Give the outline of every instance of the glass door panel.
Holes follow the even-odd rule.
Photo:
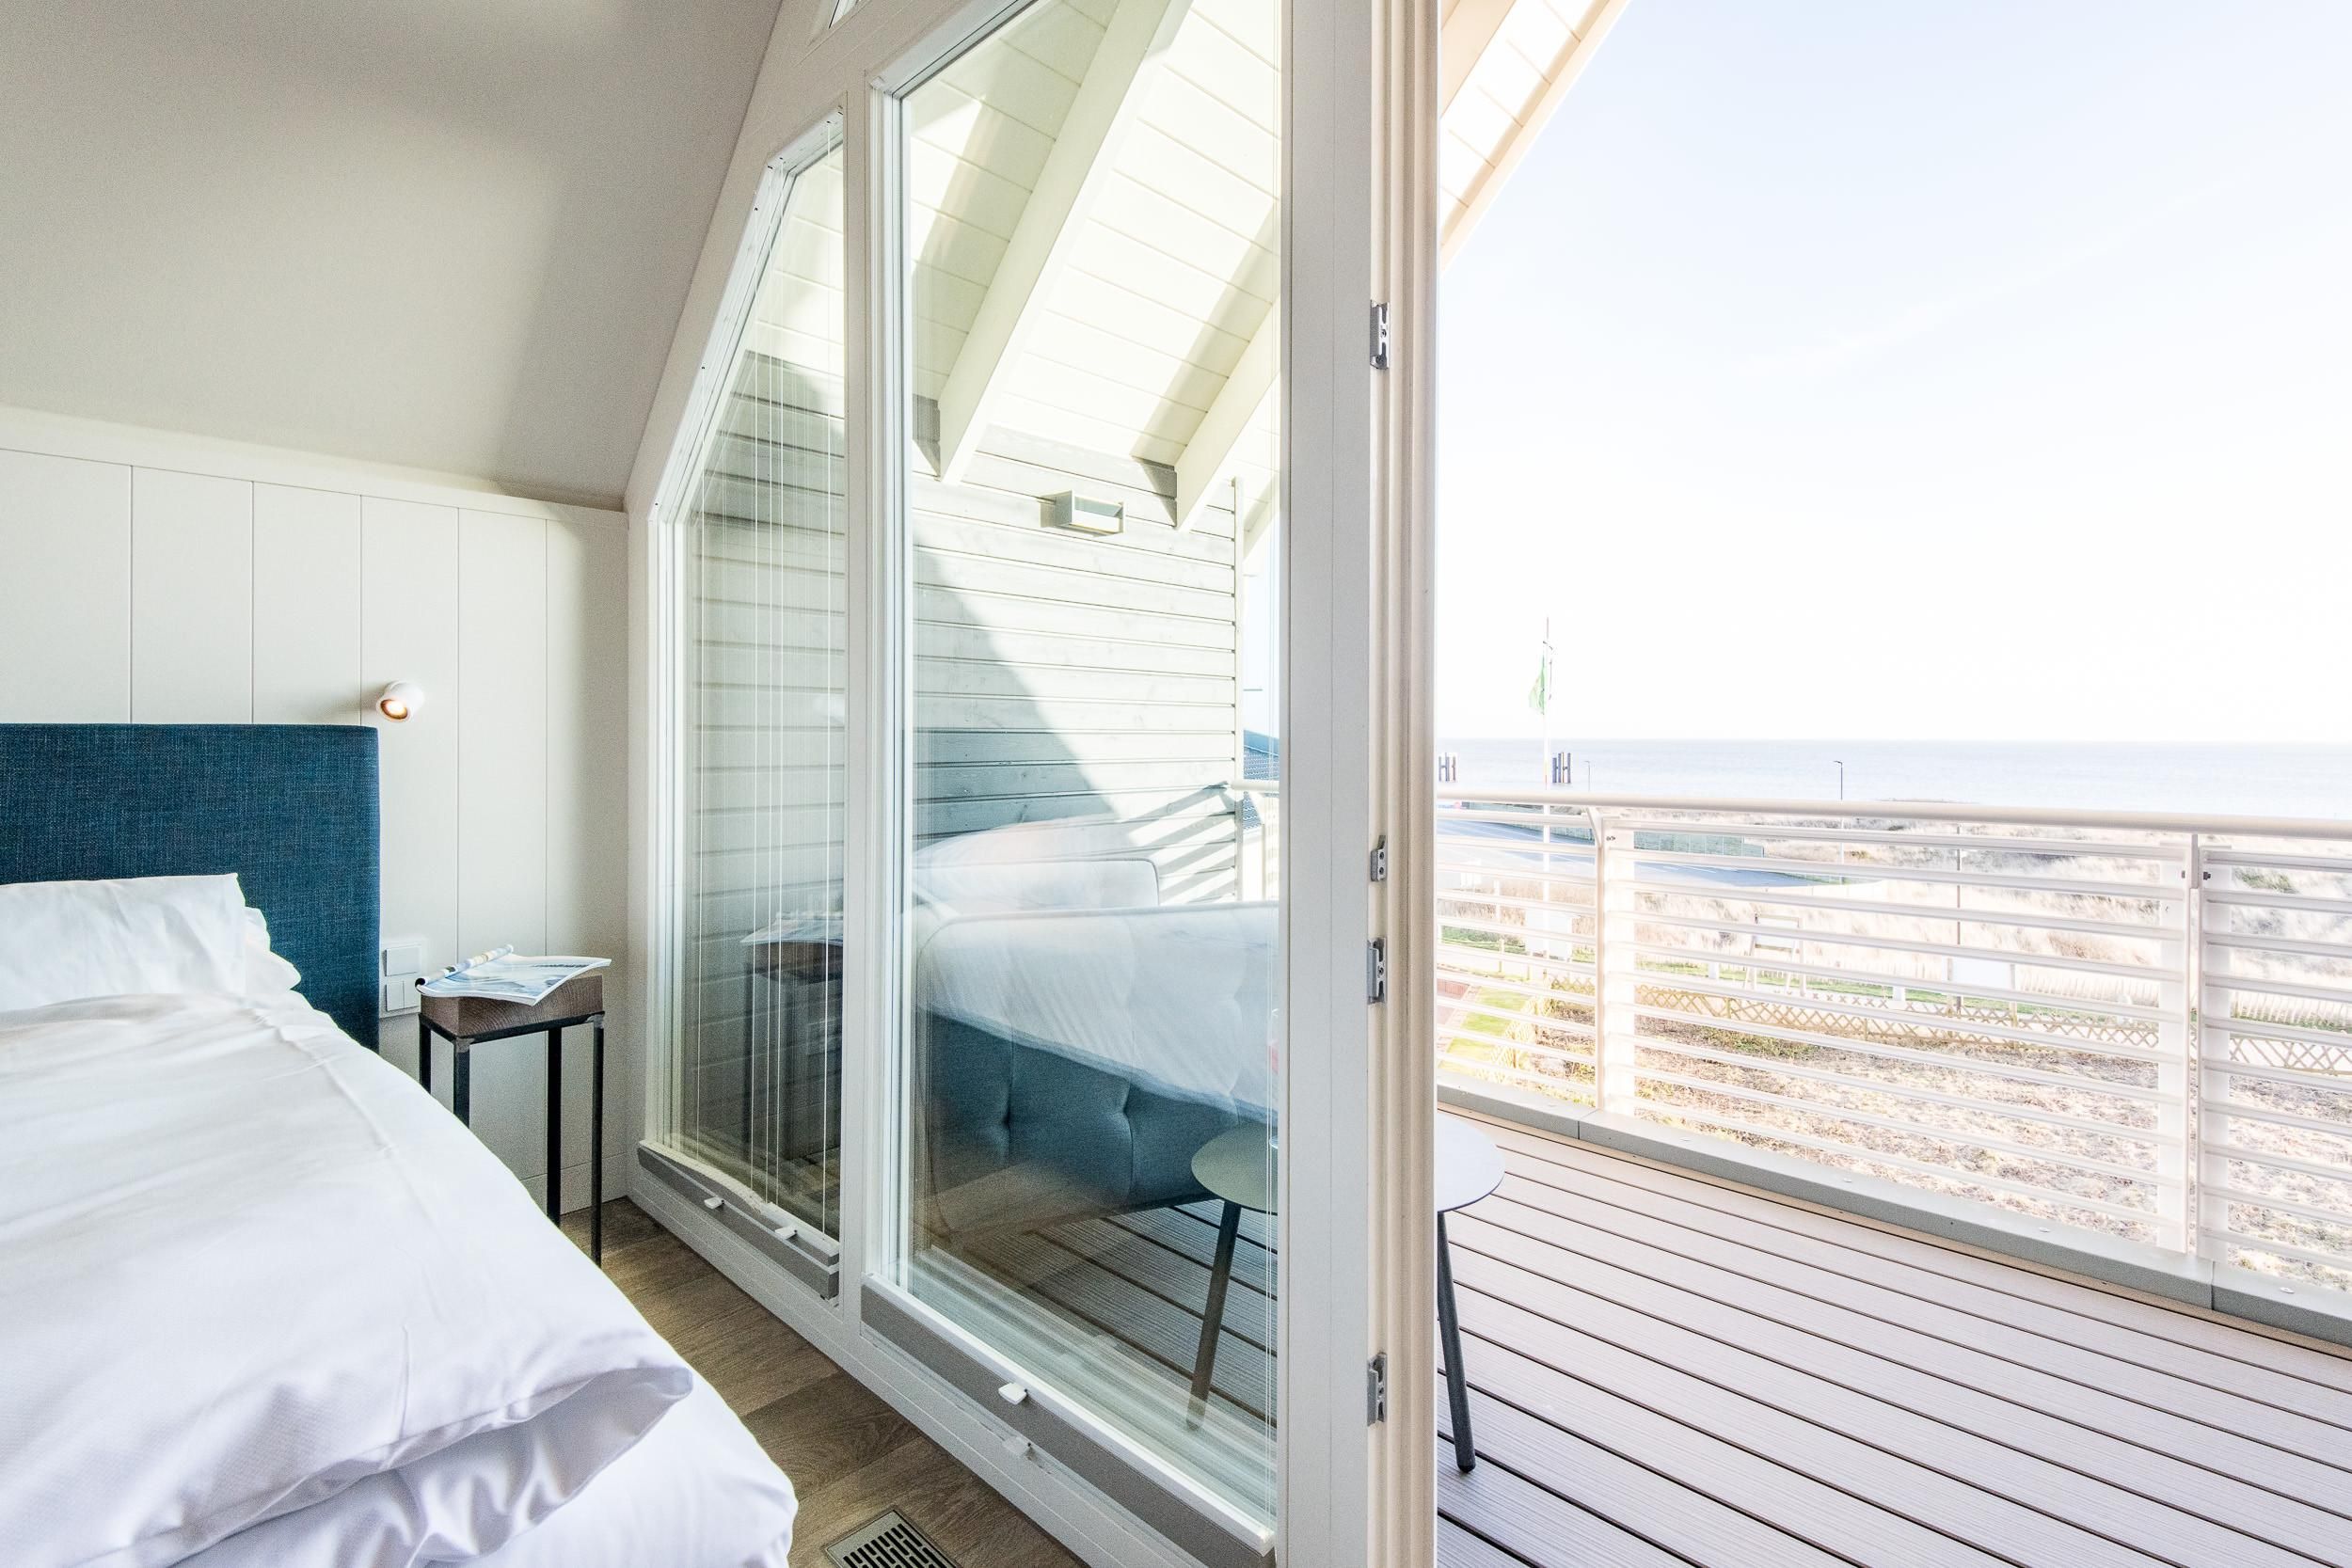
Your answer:
[[[837,134],[822,154],[792,174],[774,205],[755,291],[714,415],[695,454],[678,537],[682,594],[679,923],[671,1142],[738,1180],[780,1215],[837,1236],[845,746],[844,265],[842,158]]]
[[[1261,1525],[1273,1521],[1276,1493],[1277,1162],[1282,981],[1275,812],[1279,782],[1279,600],[1264,595],[1277,518],[1281,84],[1279,0],[1039,0],[905,93],[904,325],[911,360],[905,558],[911,676],[906,1010],[898,1073],[905,1096],[905,1288],[1023,1369]]]

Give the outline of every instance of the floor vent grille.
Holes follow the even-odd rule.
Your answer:
[[[952,1560],[905,1520],[899,1513],[893,1509],[825,1547],[825,1555],[836,1568],[958,1568]]]

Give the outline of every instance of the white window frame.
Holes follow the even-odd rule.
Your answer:
[[[1435,1103],[1428,1013],[1428,465],[1432,283],[1435,277],[1435,0],[1287,0],[1284,241],[1284,861],[1285,1043],[1279,1520],[1271,1550],[1285,1568],[1421,1568],[1430,1560],[1434,1497],[1434,1239],[1429,1166]],[[830,1300],[670,1184],[635,1181],[637,1199],[784,1320],[1089,1561],[1124,1568],[1184,1568],[1190,1560],[864,1319],[869,1296],[969,1338],[889,1284],[902,1212],[894,1080],[867,1041],[897,1040],[902,1019],[901,854],[912,790],[902,740],[910,687],[901,626],[907,344],[887,303],[901,285],[896,90],[1015,8],[1000,0],[865,0],[833,22],[834,0],[798,0],[771,41],[632,479],[632,954],[637,965],[646,1126],[666,1126],[676,801],[676,564],[662,504],[723,388],[737,311],[738,214],[839,116],[843,164],[847,299],[849,731],[840,1291]],[[1370,367],[1366,310],[1375,297],[1391,301],[1391,371]],[[1367,1006],[1363,943],[1379,936],[1391,955],[1389,1002]],[[1389,1419],[1366,1423],[1366,1370],[1375,1352],[1388,1359]],[[1370,883],[1366,851],[1382,835],[1391,843],[1391,879]]]

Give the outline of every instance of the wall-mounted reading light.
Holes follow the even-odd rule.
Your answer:
[[[387,721],[399,721],[408,720],[421,705],[423,694],[419,687],[407,681],[395,681],[387,687],[376,701],[377,709]]]

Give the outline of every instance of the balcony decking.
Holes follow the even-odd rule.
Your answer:
[[[2097,1568],[2151,1562],[2204,1568],[2352,1564],[2352,1355],[1496,1123],[1484,1124],[1503,1148],[1509,1174],[1498,1194],[1451,1220],[1479,1466],[1464,1477],[1441,1455],[1439,1561],[1448,1568],[1592,1568],[1602,1565]]]

